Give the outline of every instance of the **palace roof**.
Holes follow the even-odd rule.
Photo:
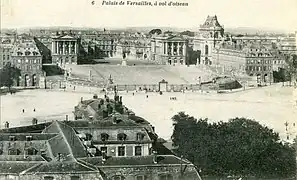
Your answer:
[[[205,22],[203,22],[205,23],[201,25],[200,28],[206,29],[215,28],[222,28],[222,27],[218,21],[216,14],[215,16],[207,16],[207,18]]]

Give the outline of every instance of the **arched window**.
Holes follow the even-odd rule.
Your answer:
[[[125,133],[121,133],[117,135],[117,140],[124,141],[127,139],[127,135]]]
[[[208,47],[208,45],[205,45],[205,54],[207,55],[209,50]]]
[[[103,141],[107,141],[109,139],[109,135],[106,133],[101,133],[101,140]]]

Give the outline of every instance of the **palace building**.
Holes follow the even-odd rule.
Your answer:
[[[220,25],[218,21],[217,16],[207,16],[207,18],[204,24],[200,25],[199,31],[195,37],[194,38],[194,44],[193,48],[194,50],[198,50],[201,52],[200,57],[197,61],[197,64],[211,65],[213,62],[212,57],[212,53],[215,46],[223,39],[224,35],[224,27]]]
[[[42,67],[42,57],[34,41],[35,40],[28,39],[30,40],[22,40],[14,45],[12,49],[11,59],[11,63],[15,66],[21,70],[21,74],[20,78],[16,81],[16,85],[19,86],[30,87],[28,86],[35,87],[39,86],[39,81],[41,76],[42,77],[43,76]]]
[[[52,45],[51,49],[52,53],[52,63],[56,64],[62,67],[64,67],[65,64],[77,64],[78,46],[78,38],[69,34],[64,34],[62,31],[62,34],[57,34],[56,36],[52,37]]]
[[[266,84],[272,82],[272,71],[277,70],[284,65],[284,61],[281,54],[278,50],[273,50],[270,48],[259,43],[252,43],[243,47],[234,43],[228,42],[224,42],[217,46],[212,55],[214,61],[217,66],[221,67],[226,71],[240,72],[246,74],[250,76],[256,76],[257,78],[258,84]]]
[[[151,61],[157,64],[170,65],[186,65],[187,61],[187,54],[188,40],[182,36],[180,35],[167,34],[163,34],[159,36],[152,37],[151,42]]]
[[[144,60],[148,60],[150,59],[150,55],[151,49],[150,40],[146,38],[142,37],[139,38],[127,37],[126,38],[122,38],[118,41],[116,55],[117,57],[122,58],[125,53],[126,58],[129,59]]]

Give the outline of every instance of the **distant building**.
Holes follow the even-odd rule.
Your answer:
[[[11,62],[11,57],[13,45],[11,44],[0,44],[0,68],[2,68],[6,63]]]
[[[272,82],[272,71],[281,67],[284,65],[284,59],[280,55],[278,50],[273,50],[266,47],[260,44],[251,44],[244,47],[240,45],[237,45],[233,43],[223,43],[213,51],[213,60],[218,66],[222,67],[224,71],[235,72],[239,72],[244,73],[250,76],[256,76],[259,84],[267,83]]]
[[[39,80],[42,75],[43,77],[42,66],[42,57],[34,41],[30,39],[28,40],[23,40],[17,43],[13,46],[11,57],[11,61],[13,65],[14,65],[21,70],[21,74],[20,78],[16,81],[16,85],[18,86],[22,86],[26,87],[31,86],[35,87],[39,86]]]
[[[212,53],[215,46],[221,41],[224,36],[224,27],[220,25],[218,21],[217,16],[207,16],[207,18],[204,24],[200,25],[199,31],[197,35],[195,36],[193,49],[195,50],[199,50],[201,52],[199,57],[196,64],[212,65],[213,62],[212,57]]]
[[[71,34],[68,35],[64,33],[52,37],[52,49],[51,47],[52,53],[52,62],[62,67],[66,66],[64,65],[67,64],[77,64],[78,44],[78,39],[76,36],[72,36]]]
[[[287,54],[296,54],[296,38],[292,36],[287,36],[289,37],[284,37],[280,38],[279,42],[277,43],[278,47],[278,48],[282,53]]]
[[[297,55],[297,31],[295,31],[295,41],[296,53]]]
[[[150,54],[151,50],[150,40],[146,38],[123,38],[119,40],[117,44],[117,54],[116,54],[118,58],[122,58],[124,53],[127,59],[140,60],[147,60],[147,62],[150,58]]]
[[[187,61],[187,56],[188,40],[184,38],[184,37],[180,35],[167,34],[163,34],[158,36],[152,37],[151,42],[151,61],[157,64],[178,65],[186,65]]]

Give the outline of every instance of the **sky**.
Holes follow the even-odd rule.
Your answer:
[[[189,6],[185,7],[157,6],[158,7],[143,6],[102,6],[102,0],[94,0],[95,4],[91,5],[93,0],[1,0],[1,28],[45,27],[56,26],[91,27],[112,27],[116,28],[127,27],[142,27],[146,26],[161,27],[190,28],[198,28],[205,20],[208,15],[217,15],[220,23],[226,28],[245,27],[291,31],[297,31],[297,0],[147,0],[145,1],[158,2],[169,1],[176,2],[187,2]],[[129,0],[132,1],[144,1],[142,0]],[[110,0],[119,2],[120,0]]]

